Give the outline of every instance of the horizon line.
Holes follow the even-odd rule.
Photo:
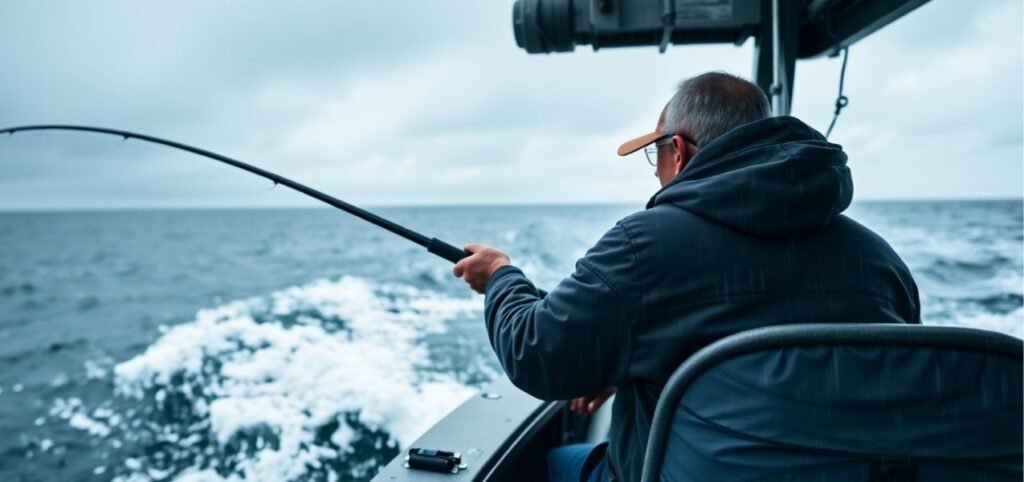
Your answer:
[[[112,212],[135,211],[186,211],[245,210],[293,210],[328,209],[332,206],[312,204],[308,205],[252,205],[156,206],[127,207],[123,206],[98,206],[76,207],[72,206],[50,207],[0,207],[0,213],[51,212]],[[621,201],[604,202],[561,202],[451,203],[381,204],[366,204],[361,206],[368,209],[416,208],[426,209],[437,208],[474,208],[555,207],[625,207],[635,204],[631,202]],[[1018,201],[1024,203],[1024,196],[1019,197],[959,198],[886,198],[855,200],[850,205],[880,203],[928,203],[971,202],[1003,202]]]

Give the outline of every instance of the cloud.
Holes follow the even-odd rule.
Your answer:
[[[404,2],[336,2],[266,3],[193,1],[145,5],[125,0],[101,0],[89,3],[46,1],[0,3],[0,40],[13,47],[0,50],[0,126],[47,122],[79,123],[122,128],[190,143],[265,167],[353,202],[376,204],[581,202],[625,202],[641,205],[658,187],[649,167],[640,157],[620,159],[613,152],[621,141],[650,130],[660,109],[680,79],[712,69],[749,75],[753,45],[674,46],[663,56],[653,47],[593,51],[582,46],[573,54],[529,55],[515,46],[511,28],[511,3],[456,0],[414,6]],[[849,150],[860,198],[1020,196],[1022,144],[1021,9],[1018,1],[966,2],[934,0],[854,46],[846,79],[851,106],[842,114],[833,137]],[[80,206],[292,205],[310,202],[278,191],[267,192],[265,184],[207,161],[134,142],[52,133],[0,138],[0,208],[69,204]],[[829,123],[838,81],[839,59],[815,59],[798,63],[793,113],[824,131]],[[960,181],[972,166],[964,157],[982,158],[986,171],[971,171],[971,184]],[[930,182],[917,182],[926,171]]]

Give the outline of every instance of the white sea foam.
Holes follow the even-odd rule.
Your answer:
[[[107,370],[98,362],[93,360],[86,360],[83,365],[86,372],[86,378],[91,380],[92,379],[101,379],[105,378],[107,374]]]
[[[56,398],[50,408],[49,413],[52,416],[56,416],[66,420],[71,418],[72,415],[82,410],[82,400],[73,397],[68,399]]]
[[[933,296],[922,291],[921,298],[923,311],[922,317],[925,324],[974,328],[998,332],[1024,339],[1024,307],[1003,313],[993,312],[973,303]]]
[[[404,286],[374,286],[364,280],[347,277],[337,281],[321,281],[276,292],[265,298],[232,302],[198,313],[195,321],[171,327],[142,354],[113,368],[118,393],[143,399],[149,394],[159,406],[182,379],[195,383],[202,393],[189,399],[193,413],[209,420],[208,429],[218,444],[225,445],[248,430],[264,430],[277,440],[272,446],[259,437],[253,454],[242,457],[227,479],[202,466],[180,472],[175,480],[191,482],[232,480],[283,481],[301,477],[309,467],[319,467],[322,460],[346,457],[359,434],[347,421],[352,415],[367,429],[386,432],[404,447],[471,394],[472,389],[450,377],[416,369],[430,364],[428,348],[420,341],[425,334],[444,334],[447,319],[480,312],[480,299],[456,299]],[[157,479],[136,460],[127,466],[133,473],[117,478],[126,481]],[[336,448],[314,444],[317,429],[334,423],[339,427],[329,436]],[[86,416],[74,407],[70,415],[84,427]]]
[[[199,471],[189,470],[180,474],[175,478],[175,482],[242,482],[246,479],[242,479],[236,476],[222,477],[213,470],[208,469]]]
[[[69,420],[69,425],[74,428],[87,431],[94,436],[105,437],[110,434],[110,428],[105,424],[95,420],[82,413],[74,413]]]
[[[1024,308],[1019,308],[1011,313],[1001,314],[987,313],[987,312],[961,316],[957,319],[955,325],[960,326],[989,330],[1007,334],[1020,338],[1024,338]]]

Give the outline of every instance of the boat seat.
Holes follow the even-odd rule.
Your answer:
[[[748,331],[722,339],[693,355],[675,371],[662,392],[654,415],[642,474],[642,481],[830,481],[885,482],[939,481],[1021,481],[1024,476],[1024,415],[1022,379],[1024,341],[1007,335],[975,329],[913,325],[869,324],[778,325]]]

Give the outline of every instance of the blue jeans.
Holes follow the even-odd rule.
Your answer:
[[[574,444],[555,448],[549,452],[547,457],[549,482],[580,482],[585,462],[596,445],[590,444]],[[600,462],[592,469],[586,481],[591,482],[602,482],[608,480],[607,457],[601,456]]]

